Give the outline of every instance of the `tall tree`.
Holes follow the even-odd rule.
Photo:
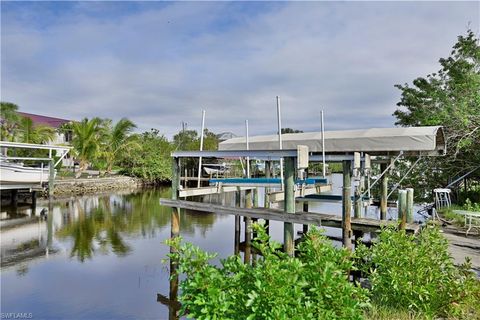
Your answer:
[[[0,102],[0,116],[1,128],[0,132],[1,136],[1,140],[8,140],[13,141],[20,118],[17,112],[19,107],[15,104],[8,102]]]
[[[459,36],[449,57],[439,59],[441,69],[437,72],[414,80],[413,84],[395,85],[401,92],[401,101],[397,104],[399,108],[393,114],[397,119],[396,125],[407,126],[422,126],[443,125],[446,135],[447,153],[446,157],[432,158],[425,159],[420,166],[421,170],[416,178],[427,187],[444,186],[452,179],[461,174],[473,169],[480,164],[480,51],[479,40],[470,29],[465,36]],[[480,178],[480,172],[477,171],[476,178]]]
[[[94,160],[98,154],[100,143],[100,138],[102,134],[102,120],[96,117],[91,119],[85,118],[79,122],[75,122],[72,124],[73,134],[72,145],[73,145],[76,157],[80,162],[79,170],[76,175],[77,178],[87,169],[89,164]]]
[[[103,144],[101,153],[101,157],[105,160],[107,173],[110,173],[114,164],[117,159],[120,152],[130,150],[132,145],[138,143],[135,135],[131,135],[132,131],[137,127],[130,119],[123,118],[114,125],[113,126],[111,120],[104,121],[104,127],[102,141]]]
[[[51,127],[43,125],[34,125],[32,119],[25,117],[21,117],[18,128],[19,134],[19,141],[25,143],[44,144],[52,141],[55,135],[55,129]]]

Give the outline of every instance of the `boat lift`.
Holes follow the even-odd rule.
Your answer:
[[[56,166],[65,158],[72,147],[66,146],[35,144],[14,142],[4,141],[0,141],[0,148],[3,154],[2,161],[16,160],[41,162],[42,163],[47,162],[49,165],[49,172],[48,183],[49,197],[53,194],[54,181],[55,177],[54,172]],[[43,190],[42,182],[36,183],[23,183],[19,182],[18,184],[12,184],[0,183],[0,190],[28,190],[29,192]],[[44,150],[48,150],[48,157],[24,157],[8,156],[8,149],[25,149]],[[55,162],[53,151],[55,151],[55,156],[59,158]],[[1,176],[0,181],[1,183]]]

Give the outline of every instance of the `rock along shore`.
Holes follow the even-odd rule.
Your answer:
[[[74,179],[56,180],[53,193],[55,197],[60,197],[72,195],[95,194],[93,193],[127,189],[135,189],[143,187],[144,185],[141,179],[125,176],[115,176],[113,177],[92,178],[78,179]]]

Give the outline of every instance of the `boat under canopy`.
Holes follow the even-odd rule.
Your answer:
[[[374,128],[361,130],[325,131],[325,152],[330,153],[340,153],[365,152],[374,155],[383,155],[394,154],[402,151],[407,154],[422,155],[444,155],[446,151],[445,139],[443,130],[441,126],[427,126],[423,127]],[[307,133],[300,133],[282,134],[282,142],[284,150],[296,150],[298,145],[307,145],[310,153],[322,152],[322,136],[321,132],[309,132]],[[279,150],[278,135],[266,135],[264,136],[253,136],[249,137],[249,150]],[[240,137],[227,140],[219,144],[219,151],[246,150],[246,141],[245,137]]]

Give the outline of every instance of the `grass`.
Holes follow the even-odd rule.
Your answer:
[[[376,305],[373,305],[371,309],[368,310],[365,314],[365,319],[368,320],[420,320],[429,319],[424,316],[416,314],[409,312],[397,310],[393,310],[388,308]]]
[[[439,210],[439,212],[446,220],[450,221],[455,225],[459,227],[465,227],[465,220],[464,216],[454,213],[453,210],[464,210],[462,206],[454,205],[450,206],[452,207],[447,208],[443,208]]]

